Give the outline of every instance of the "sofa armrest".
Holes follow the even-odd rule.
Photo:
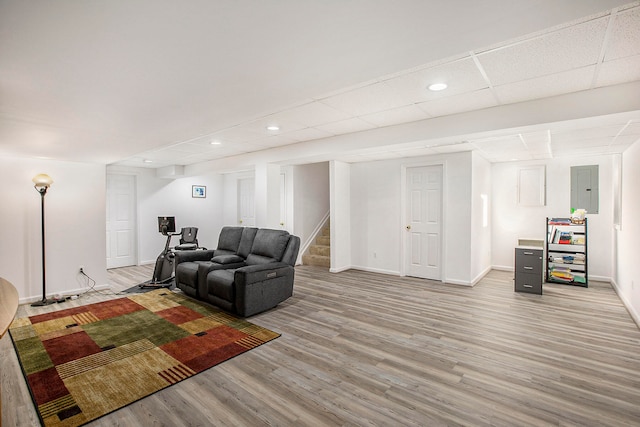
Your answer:
[[[274,262],[265,264],[247,266],[237,269],[234,274],[235,290],[235,304],[237,313],[243,317],[247,317],[272,308],[293,295],[293,287],[295,268],[283,262]]]
[[[206,261],[210,261],[213,256],[214,250],[184,250],[182,251],[175,251],[175,264],[176,266],[182,262]]]

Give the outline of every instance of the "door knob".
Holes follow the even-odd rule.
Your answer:
[[[407,225],[406,228],[407,230],[411,230],[411,225]]]

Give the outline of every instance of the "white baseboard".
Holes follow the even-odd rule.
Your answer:
[[[335,268],[331,268],[330,267],[329,272],[334,273],[339,273],[345,271],[346,271],[352,268],[351,266],[343,266],[345,267]]]
[[[95,286],[91,289],[86,287],[69,290],[65,290],[64,292],[58,295],[64,296],[81,295],[92,290],[100,291],[105,290],[109,290],[110,286],[106,284],[105,285]],[[28,304],[36,302],[42,300],[42,296],[32,296],[32,297],[19,298],[19,304]],[[47,295],[47,298],[53,298],[57,293]]]
[[[474,286],[491,271],[492,267],[490,266],[489,266],[472,280],[471,282],[471,286]]]
[[[600,281],[609,283],[613,284],[613,279],[609,277],[603,276],[597,276],[590,274],[588,275],[588,279],[589,281],[593,280],[596,281]]]
[[[444,284],[449,284],[465,286],[469,287],[473,287],[474,285],[473,283],[466,281],[459,280],[455,279],[445,279]]]
[[[491,266],[491,269],[502,271],[511,271],[511,272],[515,270],[514,267],[515,266],[506,266],[495,265]]]
[[[361,266],[352,266],[351,268],[353,269],[370,272],[374,273],[387,274],[387,275],[400,276],[400,272],[398,271],[374,268]]]
[[[610,282],[614,290],[627,310],[631,317],[640,329],[640,314],[634,308],[631,303],[624,294],[620,290],[618,285],[615,280],[611,279]]]

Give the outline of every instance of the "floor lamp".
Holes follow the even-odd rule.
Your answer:
[[[31,306],[43,306],[55,303],[55,300],[48,300],[46,297],[46,283],[45,260],[45,216],[44,203],[46,192],[53,182],[53,180],[47,174],[40,174],[33,177],[34,187],[40,194],[41,198],[41,221],[42,255],[42,300],[31,304]]]

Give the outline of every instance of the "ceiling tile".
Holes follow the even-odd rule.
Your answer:
[[[355,116],[359,116],[387,110],[404,105],[403,103],[391,88],[384,83],[380,82],[339,94],[326,98],[320,100],[322,103]]]
[[[621,153],[623,152],[633,144],[618,144],[616,145],[612,145],[608,147],[607,146],[606,152],[609,153]]]
[[[477,90],[489,87],[472,58],[468,57],[465,59],[452,62],[414,72],[384,81],[405,103],[415,103],[453,96],[458,94],[477,91]],[[441,91],[431,91],[426,89],[431,83],[447,83],[448,89]]]
[[[557,142],[552,142],[551,147],[553,153],[569,150],[573,150],[574,152],[577,150],[581,150],[585,148],[602,147],[608,147],[613,139],[611,138],[595,138],[593,139],[586,139],[578,141],[564,142],[561,143]]]
[[[318,129],[337,135],[361,131],[375,128],[376,126],[364,120],[356,118],[349,119],[331,123],[325,125],[317,126]]]
[[[637,135],[621,135],[612,140],[611,145],[630,145],[638,141],[640,141],[640,135],[635,134]]]
[[[497,102],[490,89],[483,89],[471,93],[455,95],[450,97],[429,101],[417,104],[417,106],[431,116],[436,117],[453,114],[496,106]]]
[[[568,71],[498,86],[494,88],[501,103],[507,104],[548,97],[588,89],[592,82],[596,66],[590,66]]]
[[[275,147],[287,145],[298,142],[298,141],[290,137],[286,134],[281,135],[274,135],[265,137],[260,139],[252,142],[260,146],[267,147]]]
[[[291,121],[303,124],[308,127],[312,127],[350,118],[349,114],[318,101],[315,101],[310,103],[292,108],[272,115],[276,121],[282,119],[283,122]]]
[[[607,18],[602,18],[562,29],[542,36],[509,46],[480,54],[477,56],[492,84],[496,86],[556,73],[595,64],[598,60],[608,20]]]
[[[636,55],[629,57],[605,62],[600,65],[597,81],[597,85],[598,87],[617,84],[640,80],[640,55]]]
[[[319,139],[329,137],[334,135],[329,132],[320,129],[314,128],[306,128],[300,130],[286,133],[286,136],[298,142],[303,141]]]
[[[631,121],[624,129],[621,133],[621,135],[640,135],[640,121]]]
[[[279,112],[278,114],[274,114],[240,125],[239,127],[251,132],[261,135],[267,136],[268,135],[279,135],[306,128],[307,126],[299,122],[289,119]],[[267,130],[267,127],[272,125],[277,125],[280,129],[276,131]]]
[[[608,61],[636,55],[640,55],[640,6],[617,14],[614,20],[614,25],[608,41],[604,60]]]
[[[262,132],[258,133],[249,130],[244,127],[237,126],[221,131],[217,132],[211,135],[211,138],[217,140],[224,142],[243,142],[254,141],[264,136]]]
[[[585,147],[580,149],[578,153],[576,149],[567,148],[567,149],[554,150],[553,153],[554,158],[557,157],[572,157],[581,156],[596,155],[600,155],[608,150],[608,147]]]
[[[588,128],[564,130],[551,130],[551,142],[554,143],[578,142],[590,139],[605,138],[612,138],[616,136],[624,126],[624,124],[619,125],[598,127],[599,128]]]
[[[421,120],[429,118],[429,115],[417,106],[415,105],[408,105],[406,106],[400,107],[380,112],[362,116],[362,119],[366,120],[366,121],[381,127],[386,126],[403,123]]]

